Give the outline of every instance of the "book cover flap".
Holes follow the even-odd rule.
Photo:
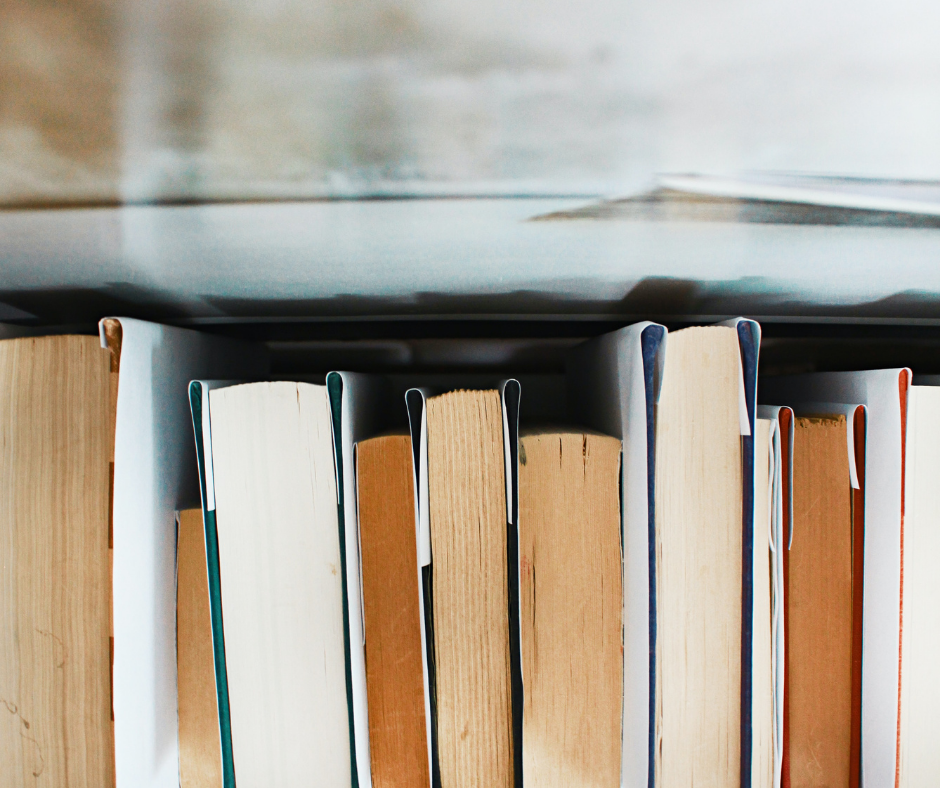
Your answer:
[[[429,765],[432,787],[440,787],[440,775],[437,755],[435,671],[432,603],[432,569],[429,516],[428,462],[426,402],[431,393],[429,389],[413,388],[406,392],[405,398],[412,444],[415,499],[416,535],[418,563],[419,599],[419,610],[422,622],[421,637],[424,685],[425,714]]]
[[[354,771],[360,788],[371,788],[371,762],[369,746],[368,708],[365,667],[363,602],[362,598],[361,553],[359,538],[354,445],[358,442],[374,435],[382,422],[382,408],[389,399],[384,379],[374,375],[336,371],[328,373],[326,382],[330,397],[333,422],[334,454],[342,549],[341,557],[344,564],[348,635],[347,654]]]
[[[115,462],[112,511],[113,527],[113,576],[115,765],[117,788],[176,788],[178,781],[177,702],[175,620],[175,511],[195,505],[200,495],[192,435],[188,381],[203,376],[223,377],[264,373],[268,363],[264,347],[129,318],[106,318],[99,324],[102,340],[106,342],[106,322],[118,321],[122,337],[115,425]]]
[[[864,641],[862,666],[861,783],[865,785],[893,785],[896,772],[898,718],[903,500],[902,496],[905,404],[911,373],[907,368],[852,372],[830,372],[770,378],[762,384],[762,399],[798,406],[802,403],[827,402],[866,405],[867,416],[864,477],[867,481],[864,499],[864,574],[865,602],[863,612]]]

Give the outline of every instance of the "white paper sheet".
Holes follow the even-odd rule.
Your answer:
[[[867,407],[864,583],[862,687],[862,757],[861,778],[864,788],[892,788],[895,778],[898,713],[901,581],[902,465],[905,436],[902,430],[901,391],[907,392],[912,372],[906,368],[885,370],[823,373],[767,379],[763,384],[761,399],[798,406],[803,403],[828,403],[863,404]]]
[[[231,377],[264,372],[266,361],[262,349],[208,335],[127,318],[118,318],[123,329],[116,422],[113,512],[113,605],[114,639],[113,694],[115,725],[116,788],[176,788],[178,781],[175,590],[175,510],[198,505],[199,496],[187,382],[198,377]]]

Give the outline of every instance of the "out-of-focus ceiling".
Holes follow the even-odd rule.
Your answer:
[[[0,6],[0,206],[425,195],[611,195],[635,190],[657,172],[774,170],[898,177],[940,178],[940,5],[929,0],[900,0],[891,4],[866,0],[661,0],[592,0],[580,3],[560,0],[257,0],[5,0]]]

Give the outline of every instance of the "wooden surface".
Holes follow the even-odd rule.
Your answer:
[[[420,614],[412,449],[410,437],[403,435],[375,437],[356,444],[359,522],[366,652],[366,675],[369,715],[369,738],[373,788],[424,788],[429,785],[429,770],[421,639],[422,620]]]
[[[222,788],[222,759],[211,622],[204,527],[201,508],[179,511],[177,553],[177,640],[180,788]]]
[[[0,765],[0,787],[99,788],[113,784],[113,740],[111,720],[109,622],[111,587],[108,534],[110,432],[109,353],[101,348],[97,337],[64,336],[0,341]]]
[[[523,725],[523,777],[525,784],[542,788],[566,788],[573,786],[612,788],[620,787],[623,677],[623,612],[620,489],[621,440],[601,435],[567,432],[530,434],[522,437],[519,455],[519,515],[522,670],[526,686]]]
[[[513,784],[513,756],[508,607],[506,492],[504,477],[503,426],[499,392],[493,391],[457,391],[427,400],[429,495],[432,554],[434,643],[436,659],[437,727],[441,782],[447,788],[510,788]]]

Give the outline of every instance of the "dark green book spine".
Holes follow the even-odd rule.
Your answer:
[[[351,642],[349,620],[349,606],[347,580],[347,562],[345,538],[343,452],[342,439],[342,413],[343,381],[341,375],[331,372],[327,377],[327,385],[333,425],[334,459],[336,466],[338,527],[342,578],[342,595],[345,660],[345,674],[348,712],[351,782],[352,788],[359,788],[355,733],[355,726],[352,684],[351,657]]]
[[[217,526],[215,512],[207,509],[207,489],[206,485],[205,450],[203,439],[202,383],[195,381],[190,384],[190,402],[193,420],[204,523],[213,646],[222,758],[223,788],[236,788],[231,733],[231,723],[224,640]]]

